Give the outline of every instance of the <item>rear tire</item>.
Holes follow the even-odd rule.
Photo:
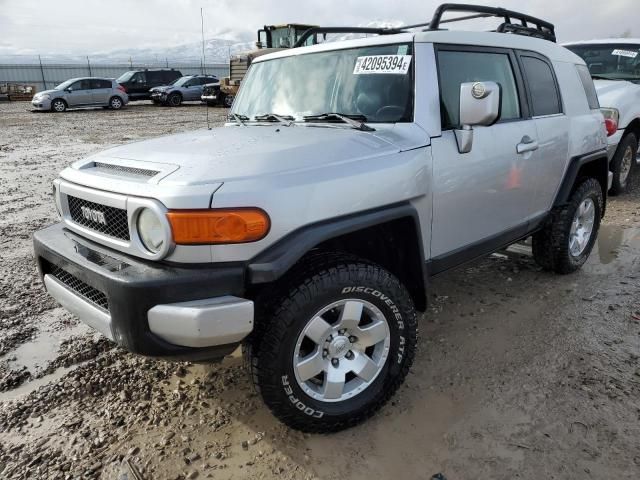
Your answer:
[[[586,261],[596,241],[603,210],[603,193],[599,182],[592,177],[583,181],[573,193],[568,203],[553,210],[546,226],[540,231],[533,235],[533,255],[535,260],[543,269],[562,274],[572,273],[579,269]]]
[[[122,108],[124,104],[121,98],[117,96],[113,96],[109,101],[109,108],[114,110],[118,110]]]
[[[638,139],[634,133],[628,133],[622,139],[616,150],[615,154],[611,162],[611,169],[613,173],[613,180],[610,192],[613,195],[618,195],[626,192],[633,172],[636,165],[636,158],[638,151]]]
[[[235,96],[233,95],[225,95],[222,100],[223,107],[230,108],[232,107]]]
[[[256,327],[245,347],[245,353],[254,384],[275,416],[292,428],[307,432],[333,432],[351,427],[367,419],[382,407],[401,385],[413,361],[417,339],[416,313],[409,292],[394,276],[379,266],[352,256],[325,252],[304,259],[282,282],[264,296],[270,299],[264,303],[258,300]],[[305,370],[305,364],[313,359],[313,371]]]
[[[54,99],[51,103],[51,111],[58,113],[62,113],[63,112],[67,109],[67,105],[65,101],[61,99]]]
[[[167,104],[172,107],[177,107],[181,105],[182,101],[182,96],[177,93],[173,93],[168,96],[167,100]]]

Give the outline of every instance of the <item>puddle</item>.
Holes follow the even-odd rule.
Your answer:
[[[39,370],[44,368],[57,357],[61,342],[75,336],[79,336],[92,331],[89,327],[81,323],[72,327],[54,330],[45,329],[40,331],[34,339],[19,346],[9,354],[12,359],[8,362],[11,368],[18,368],[25,367],[33,374]]]
[[[627,269],[634,264],[640,266],[640,228],[625,228],[621,226],[603,224],[600,227],[596,244],[588,261],[584,268],[589,273],[609,273],[618,269],[623,268]]]
[[[25,396],[36,390],[42,386],[57,381],[69,372],[78,367],[81,363],[68,367],[62,367],[47,375],[37,379],[29,381],[16,388],[4,392],[0,392],[0,402],[5,402],[12,401]]]

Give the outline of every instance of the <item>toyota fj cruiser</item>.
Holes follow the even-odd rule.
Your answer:
[[[613,174],[611,194],[622,194],[628,187],[630,179],[637,165],[638,143],[640,139],[640,39],[626,39],[617,38],[576,42],[564,45],[569,49],[584,59],[595,84],[599,102],[606,121],[610,167]]]
[[[356,424],[376,412],[400,387],[414,359],[417,337],[417,312],[426,310],[428,281],[432,276],[532,235],[534,259],[545,269],[565,274],[579,269],[591,252],[604,211],[609,181],[604,120],[597,104],[589,103],[594,87],[590,77],[578,74],[585,61],[554,42],[554,25],[516,12],[479,6],[443,5],[428,24],[395,30],[371,29],[378,36],[280,51],[254,59],[225,126],[118,146],[73,164],[54,181],[55,201],[63,221],[34,234],[35,254],[47,290],[67,309],[129,351],[150,356],[197,361],[219,359],[243,344],[253,379],[267,405],[281,421],[299,430],[318,432],[336,431]],[[440,31],[443,12],[471,10],[475,15],[504,18],[496,33]]]

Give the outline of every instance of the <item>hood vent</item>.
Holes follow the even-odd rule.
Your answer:
[[[159,171],[125,166],[107,163],[95,162],[94,164],[94,168],[105,173],[111,173],[109,174],[120,173],[129,176],[150,178],[160,173]]]

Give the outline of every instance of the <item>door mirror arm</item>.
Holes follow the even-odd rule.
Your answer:
[[[460,110],[459,115],[461,127],[454,130],[459,153],[470,153],[473,143],[473,126],[489,126],[497,122],[500,116],[502,93],[499,85],[495,82],[467,82],[460,85]]]

